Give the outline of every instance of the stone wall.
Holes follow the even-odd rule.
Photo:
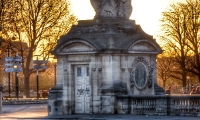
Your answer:
[[[91,54],[87,55],[75,55],[59,56],[57,66],[57,86],[49,91],[49,98],[48,102],[49,108],[49,115],[58,114],[74,114],[75,110],[75,93],[75,80],[75,76],[74,70],[76,65],[89,65],[89,75],[90,73],[89,79],[91,87],[90,109],[90,114],[115,114],[118,107],[117,108],[115,104],[117,95],[154,95],[154,83],[156,83],[155,64],[155,56],[153,55],[142,54],[138,55],[130,54],[129,55],[123,54]],[[147,80],[141,88],[141,85],[139,90],[135,85],[132,88],[131,81],[131,75],[135,68],[135,67],[139,61],[144,65],[148,75],[146,75],[151,77],[151,83],[149,83],[148,83],[150,79]],[[150,88],[149,84],[151,84]]]

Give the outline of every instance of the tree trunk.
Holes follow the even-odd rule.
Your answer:
[[[32,53],[30,53],[30,50],[29,53],[30,55],[27,56],[27,60],[26,65],[23,72],[24,74],[24,93],[27,98],[31,97],[30,96],[30,91],[29,93],[30,89],[30,86],[29,81],[32,70],[30,69],[28,68],[30,68],[31,60]]]
[[[30,74],[24,74],[24,95],[28,98],[30,97],[30,93],[29,90],[30,92],[29,82]]]
[[[182,75],[182,79],[183,87],[186,87],[187,85],[187,81],[185,73],[185,71]]]

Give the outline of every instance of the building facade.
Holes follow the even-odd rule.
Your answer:
[[[57,58],[57,85],[49,91],[48,104],[48,111],[49,115],[62,114],[113,114],[117,113],[117,96],[124,95],[164,95],[164,90],[157,85],[156,78],[156,56],[162,52],[161,48],[153,37],[144,32],[139,25],[136,25],[134,20],[130,20],[127,18],[128,14],[119,17],[117,12],[114,16],[101,12],[92,20],[82,20],[78,21],[78,25],[74,25],[68,34],[61,36],[56,47],[52,52]],[[101,8],[94,7],[94,10],[106,8],[107,3],[103,3]],[[92,5],[98,4],[100,3],[95,3],[91,0]],[[115,8],[116,11],[123,8]],[[112,3],[114,0],[110,0]]]

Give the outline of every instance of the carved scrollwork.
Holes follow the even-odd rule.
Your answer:
[[[134,92],[134,83],[135,85],[134,81],[133,76],[134,78],[134,71],[131,70],[130,73],[131,71],[130,78],[130,88],[132,95]]]
[[[152,86],[152,78],[153,68],[150,68],[149,70],[148,83],[148,87],[151,88]]]

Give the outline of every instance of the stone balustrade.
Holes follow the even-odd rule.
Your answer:
[[[128,114],[147,115],[165,115],[184,116],[200,116],[200,95],[176,95],[170,96],[172,95],[160,96],[134,96],[136,95],[128,96],[122,96],[122,95],[116,97],[116,113],[119,114]]]

